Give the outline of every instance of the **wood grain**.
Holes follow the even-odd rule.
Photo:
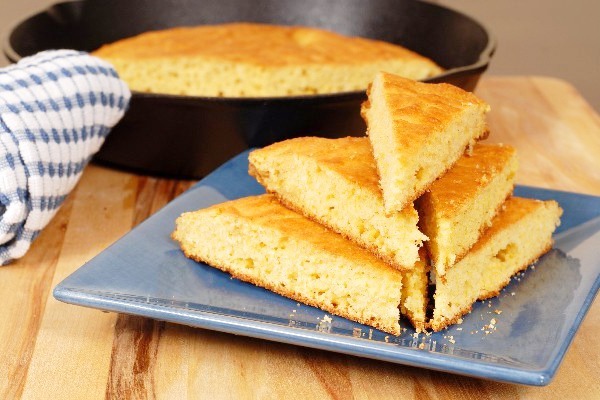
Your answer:
[[[517,147],[520,163],[517,179],[519,183],[544,187],[600,195],[600,118],[577,92],[572,86],[563,81],[551,78],[537,78],[517,77],[515,78],[487,78],[476,92],[490,103],[492,110],[489,116],[491,131],[488,141],[509,143]]]
[[[573,342],[553,382],[547,387],[529,387],[493,382],[193,328],[132,316],[111,314],[60,303],[52,297],[51,290],[57,283],[190,186],[194,182],[152,178],[90,165],[76,188],[53,221],[42,233],[25,258],[0,270],[0,398],[145,399],[209,398],[214,399],[348,398],[479,399],[533,399],[600,398],[600,345],[596,338],[600,328],[600,306],[597,300],[592,306]],[[600,118],[568,83],[555,79],[540,77],[488,77],[482,81],[477,93],[491,104],[489,141],[509,143],[516,147],[520,157],[519,183],[600,195]]]
[[[135,398],[156,398],[155,382],[154,375],[156,367],[158,348],[165,327],[165,323],[135,316],[119,315],[115,325],[110,367],[105,398],[110,399]],[[161,208],[191,185],[189,181],[179,182],[172,180],[138,177],[136,196],[132,226],[136,226]]]

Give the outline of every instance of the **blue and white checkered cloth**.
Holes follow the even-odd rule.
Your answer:
[[[77,182],[84,168],[93,154],[97,152],[112,127],[120,120],[128,106],[131,94],[124,82],[120,80],[111,65],[85,53],[69,50],[45,51],[31,57],[25,58],[15,65],[0,69],[0,264],[4,265],[26,253],[31,243],[52,218]]]

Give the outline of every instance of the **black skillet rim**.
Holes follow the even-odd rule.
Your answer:
[[[211,101],[232,104],[250,105],[255,103],[276,102],[285,102],[297,100],[309,100],[323,102],[328,102],[333,99],[340,100],[346,100],[364,98],[364,90],[362,91],[341,92],[311,95],[259,97],[226,97],[194,96],[141,92],[132,90],[132,95],[137,98],[168,100],[183,103],[202,101]],[[445,6],[431,3],[423,3],[430,7],[437,8],[458,14],[470,20],[479,26],[487,36],[487,45],[481,52],[477,61],[468,65],[447,69],[443,73],[423,80],[425,82],[442,82],[453,78],[478,72],[482,72],[486,70],[496,49],[497,42],[494,36],[484,24],[464,13]],[[54,3],[46,8],[28,16],[17,22],[4,31],[1,37],[2,49],[9,61],[15,63],[24,57],[13,48],[10,42],[10,37],[14,31],[28,20],[48,12],[50,8],[60,4],[76,3],[84,0],[72,0]]]

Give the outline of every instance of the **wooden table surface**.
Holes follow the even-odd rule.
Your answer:
[[[524,398],[529,399],[600,398],[600,305],[597,298],[588,313],[552,383],[545,387],[530,387],[487,381],[199,329],[64,304],[52,298],[52,290],[60,281],[188,187],[194,182],[151,178],[89,165],[75,190],[23,259],[0,269],[0,398],[58,398],[81,399],[121,398],[299,398],[370,398],[467,399]],[[552,78],[526,77],[487,77],[480,84],[477,93],[491,104],[489,141],[513,144],[521,157],[517,183],[600,195],[600,118],[569,84]]]

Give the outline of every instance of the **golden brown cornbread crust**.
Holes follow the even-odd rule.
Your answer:
[[[400,335],[400,329],[395,329],[381,323],[373,316],[369,319],[361,319],[342,310],[344,309],[328,307],[296,292],[291,290],[286,290],[279,286],[273,285],[270,281],[254,279],[251,275],[243,273],[237,270],[224,265],[218,265],[212,260],[204,259],[187,251],[186,249],[182,247],[183,252],[187,257],[196,261],[208,264],[225,272],[230,274],[234,278],[241,280],[266,289],[283,296],[294,300],[323,310],[347,319],[371,326],[396,336]]]
[[[335,254],[353,261],[368,264],[382,274],[397,274],[395,270],[368,252],[344,239],[341,235],[334,233],[325,227],[312,221],[297,213],[282,206],[273,195],[268,194],[264,195],[252,196],[232,201],[218,204],[210,207],[205,210],[218,210],[219,214],[229,214],[261,226],[277,229],[287,235],[292,236],[299,236],[316,248]]]
[[[234,227],[230,232],[237,236],[237,241],[198,240],[197,243],[212,243],[218,250],[240,262],[231,264],[198,253],[174,231],[173,238],[180,240],[185,256],[210,264],[238,278],[332,313],[398,335],[401,329],[395,320],[397,309],[410,320],[418,333],[426,329],[441,330],[455,323],[472,310],[474,302],[498,295],[516,273],[526,268],[552,247],[552,232],[560,222],[560,208],[557,203],[511,197],[516,167],[515,150],[509,146],[476,144],[489,133],[484,116],[490,107],[472,94],[449,85],[423,84],[380,72],[379,78],[393,83],[387,87],[375,86],[380,94],[373,113],[371,101],[364,102],[361,112],[369,127],[369,137],[333,139],[307,137],[287,140],[249,153],[249,171],[270,194],[221,204],[207,210],[230,215],[229,223],[215,225]],[[405,243],[409,235],[395,236],[392,232],[404,232],[404,227],[416,223],[371,223],[383,214],[388,218],[409,208],[404,202],[403,208],[387,208],[383,202],[386,190],[395,185],[384,185],[382,166],[389,164],[390,156],[400,158],[397,177],[403,177],[408,164],[417,178],[428,167],[432,172],[416,186],[413,195],[435,204],[437,213],[452,234],[463,233],[463,244],[469,241],[468,247],[447,257],[449,274],[435,273],[436,264],[429,264],[428,255],[421,255],[418,265],[405,269],[392,258],[377,249],[382,237],[392,237],[391,244]],[[293,284],[270,273],[274,270],[286,274],[298,267],[304,270],[307,264],[295,264],[300,258],[311,265],[326,266],[319,271],[323,284],[333,287],[345,286],[341,297],[337,291],[333,297],[321,296],[326,290],[298,292],[307,288],[306,281],[293,279]],[[277,238],[280,231],[286,236],[287,255],[259,258],[247,255],[257,252],[235,252],[247,242],[256,245],[257,240],[277,244],[258,251],[263,254],[279,246],[278,239],[268,242],[265,238]],[[384,134],[375,139],[371,130],[373,122],[383,119],[393,126],[393,136]],[[432,319],[427,320],[429,272],[436,283],[435,306]],[[429,159],[438,164],[405,163],[406,159]],[[371,252],[364,252],[358,248],[348,251],[346,238]],[[394,254],[413,252],[409,247],[397,247]],[[341,227],[361,227],[360,235],[351,229],[346,234]],[[248,273],[242,264],[246,259],[255,270]],[[363,280],[362,267],[375,272]],[[391,265],[401,268],[402,273],[390,274]],[[247,230],[246,224],[262,226],[261,230]],[[384,157],[378,158],[376,148],[384,149]],[[401,179],[395,179],[396,186],[404,190]],[[376,232],[364,241],[363,232]],[[402,294],[398,298],[388,295],[401,290]],[[477,239],[466,233],[477,231]],[[255,275],[262,268],[268,273]],[[342,273],[330,275],[331,269]],[[339,302],[342,298],[358,300]],[[322,257],[326,251],[332,257]]]
[[[539,207],[543,207],[545,203],[550,204],[554,207],[560,208],[555,200],[547,200],[545,201],[512,196],[503,204],[502,209],[501,218],[495,218],[490,228],[485,231],[476,244],[472,247],[471,251],[476,251],[488,245],[495,235],[521,220],[524,216],[533,212]],[[552,246],[552,242],[550,242],[550,247]]]
[[[460,262],[469,251],[470,251],[474,244],[473,245],[462,252],[457,254],[456,259],[456,263]],[[478,235],[480,238],[484,231],[490,227],[487,226],[481,226],[478,230]],[[498,214],[498,213],[502,208],[502,204],[499,204],[494,210],[494,214]],[[509,193],[504,200],[504,202],[509,198],[511,197],[512,193]],[[443,276],[438,276],[438,279],[444,280],[446,278]]]
[[[456,254],[455,264],[459,263],[464,257],[472,248],[474,244],[462,252]],[[490,226],[481,226],[478,230],[478,236],[481,237],[483,233]],[[431,252],[427,242],[424,246],[427,252],[427,256],[431,261],[432,257]],[[503,204],[499,204],[494,210],[494,214],[498,214],[502,208]],[[439,276],[439,275],[435,278],[443,281],[441,282],[445,281],[445,275]],[[510,192],[504,200],[505,201],[513,195]]]
[[[197,261],[205,262],[236,277],[293,299],[358,322],[370,325],[394,335],[400,335],[399,316],[400,294],[402,277],[400,273],[367,252],[325,228],[284,207],[271,195],[262,195],[240,199],[219,204],[197,212],[185,213],[178,218],[172,238],[179,242],[185,255]],[[398,300],[392,307],[397,314],[393,324],[384,324],[385,319],[378,319],[376,312],[361,318],[365,313],[360,308],[360,303],[348,303],[355,312],[349,312],[340,306],[332,304],[324,304],[302,294],[303,288],[296,290],[293,285],[282,286],[273,284],[266,275],[259,274],[255,276],[235,268],[236,263],[219,262],[215,255],[205,256],[202,249],[212,244],[199,243],[191,229],[194,225],[195,214],[203,216],[205,222],[217,220],[223,223],[234,220],[238,223],[266,228],[268,232],[279,232],[285,240],[280,246],[286,247],[288,241],[293,244],[297,240],[310,245],[311,251],[326,253],[342,259],[362,276],[368,275],[367,282],[373,285],[375,281],[397,282],[398,291],[397,296],[386,292],[385,297]],[[202,229],[207,228],[212,240],[222,238],[223,232],[218,233],[209,226],[203,224]],[[231,254],[218,255],[230,261],[243,254],[235,251]],[[271,251],[275,251],[267,246],[264,250],[259,246],[256,251]],[[228,231],[227,235],[240,235],[235,231]],[[295,246],[291,245],[289,251],[294,251]],[[254,241],[265,240],[262,236]],[[344,270],[343,276],[351,270]],[[378,284],[369,290],[379,288]],[[345,284],[341,281],[332,284]],[[262,268],[258,265],[252,268]]]
[[[441,130],[450,123],[454,116],[467,106],[475,105],[489,111],[487,103],[480,99],[472,93],[446,83],[423,83],[386,73],[381,73],[386,84],[385,100],[390,108],[395,110],[393,122],[396,130],[403,133],[395,138],[404,152],[413,153],[417,152],[427,139],[423,137],[429,133]],[[368,122],[367,112],[371,105],[370,101],[366,99],[361,108],[361,116]],[[482,139],[490,133],[487,127],[477,138]],[[372,84],[368,86],[367,97],[371,95]]]
[[[440,323],[434,325],[431,320],[426,324],[425,329],[431,329],[437,332],[457,323],[463,318],[463,316],[471,312],[472,310],[473,302],[469,306],[462,309],[452,318],[446,318]],[[552,248],[553,243],[550,243],[538,254],[523,264],[515,270],[513,276],[519,272],[527,269],[531,264],[535,263],[538,259]],[[509,284],[512,277],[502,282],[498,282],[497,290],[488,292],[476,299],[481,301],[498,296],[503,288]]]
[[[180,95],[222,97],[264,97],[319,94],[364,90],[377,71],[386,70],[414,79],[425,79],[444,71],[432,61],[400,46],[384,42],[361,38],[344,36],[317,28],[249,23],[231,23],[227,24],[172,28],[164,30],[148,32],[103,46],[92,54],[110,62],[132,90]]]
[[[299,156],[306,156],[316,158],[327,164],[328,168],[333,170],[340,175],[377,195],[381,196],[377,171],[370,144],[367,137],[348,137],[337,139],[330,139],[315,137],[300,137],[271,144],[268,148],[253,151],[250,156],[251,160],[249,173],[260,182],[261,176],[253,167],[252,158],[261,154],[266,150],[275,156],[293,151],[297,152]],[[339,156],[338,148],[348,149],[343,158]]]
[[[383,207],[383,201],[378,185],[378,178],[367,137],[350,137],[334,139],[307,137],[290,139],[251,152],[249,156],[249,173],[271,193],[277,196],[282,204],[341,234],[400,270],[411,270],[418,259],[418,251],[426,237],[417,229],[418,215],[412,203],[401,211],[387,216]]]
[[[445,318],[441,321],[435,322],[433,320],[429,320],[426,327],[427,330],[433,330],[434,332],[438,332],[450,326],[458,323],[461,321],[462,317],[468,314],[472,311],[473,305],[475,303],[472,303],[468,306],[463,308],[456,314],[451,318]]]
[[[209,58],[254,64],[267,67],[287,65],[318,64],[330,63],[335,64],[357,64],[379,59],[403,58],[424,60],[434,65],[431,61],[420,55],[405,48],[389,43],[365,38],[344,36],[330,31],[311,27],[273,25],[254,23],[229,23],[225,24],[188,27],[181,27],[152,31],[104,45],[93,53],[100,57],[124,57],[134,59],[184,57],[202,56]]]
[[[277,198],[279,202],[287,208],[298,213],[302,215],[308,219],[325,227],[339,234],[343,237],[348,240],[353,241],[353,239],[346,234],[337,230],[333,225],[317,220],[311,216],[309,212],[302,208],[295,205],[279,195],[278,193],[274,192],[268,191],[268,193],[273,195]],[[387,263],[393,266],[400,271],[403,271],[402,266],[397,265],[397,263],[393,259],[378,251],[373,247],[368,249],[371,253],[382,261]]]
[[[425,250],[418,245],[427,238],[417,229],[418,215],[412,204],[401,212],[390,216],[385,213],[381,193],[378,187],[378,178],[368,139],[351,137],[334,139],[308,137],[289,139],[249,153],[249,173],[254,177],[285,206],[302,214],[306,217],[329,228],[368,250],[384,261],[402,271],[402,313],[408,317],[418,331],[423,330],[425,325],[427,297],[427,265],[418,261],[419,254]]]
[[[427,195],[436,206],[436,210],[443,219],[454,215],[471,199],[475,197],[482,187],[486,185],[493,175],[502,170],[508,161],[515,155],[516,151],[512,146],[500,144],[487,144],[477,143],[474,147],[472,156],[463,156],[439,179],[434,182],[427,190]]]
[[[493,216],[497,214],[505,200],[511,195],[514,187],[514,177],[517,167],[516,151],[513,147],[501,144],[486,144],[476,143],[470,156],[464,155],[440,178],[434,182],[415,203],[420,215],[419,227],[431,238],[425,244],[432,262],[436,267],[437,278],[443,280],[445,271],[461,260],[489,225]],[[455,256],[453,263],[447,264],[443,256]],[[451,246],[464,246],[464,248],[457,247],[449,248]]]
[[[435,331],[439,331],[452,324],[457,322],[463,315],[471,310],[473,302],[477,300],[482,300],[495,296],[509,283],[512,276],[525,269],[552,248],[553,243],[551,233],[559,225],[562,212],[557,202],[551,200],[545,201],[515,197],[510,197],[504,204],[500,213],[495,217],[491,227],[485,231],[483,235],[463,260],[454,267],[451,272],[454,276],[453,286],[456,290],[458,284],[469,282],[471,287],[465,293],[461,288],[461,297],[444,298],[445,302],[450,301],[456,305],[465,304],[450,315],[439,314],[434,310],[434,318],[429,321],[429,327]],[[534,237],[535,242],[529,243],[528,233],[537,230],[544,236]],[[507,246],[498,252],[497,246],[500,240],[500,246]],[[515,246],[514,255],[511,255],[510,247]],[[497,258],[500,263],[492,264],[492,260]],[[446,288],[447,297],[447,281],[442,283]],[[436,297],[436,310],[438,306]],[[484,261],[475,265],[471,264]],[[503,254],[506,248],[507,254]]]
[[[486,135],[488,130],[485,115],[490,109],[488,105],[471,93],[448,84],[432,84],[418,82],[380,71],[375,77],[367,92],[368,100],[361,106],[361,114],[367,125],[367,134],[371,143],[379,177],[386,211],[391,212],[401,209],[421,196],[434,181],[447,172],[458,159],[474,145],[475,141]]]

